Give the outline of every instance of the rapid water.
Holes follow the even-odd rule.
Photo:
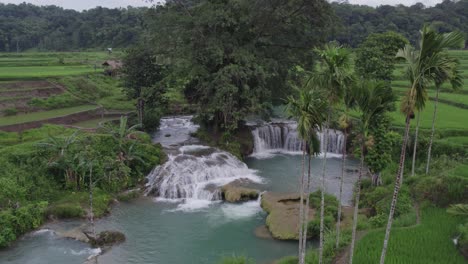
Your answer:
[[[292,121],[279,121],[277,122],[269,123],[253,127],[252,134],[254,141],[254,146],[253,155],[257,157],[271,157],[267,154],[283,152],[281,153],[300,154],[302,150],[303,141],[298,136],[297,127],[297,123]],[[337,130],[329,129],[327,134],[327,130],[317,132],[317,135],[320,141],[321,145],[320,149],[323,154],[325,152],[333,154],[341,155],[344,147],[344,137],[342,132]],[[325,146],[325,136],[328,135],[328,144]]]
[[[98,263],[111,264],[144,264],[148,263],[173,264],[193,263],[194,264],[217,263],[222,256],[243,255],[253,258],[258,264],[268,264],[283,256],[297,254],[297,243],[260,238],[255,235],[255,230],[265,224],[266,213],[260,208],[259,201],[252,201],[240,204],[231,204],[220,201],[218,187],[239,178],[247,178],[254,182],[257,189],[278,192],[297,192],[299,180],[301,159],[301,155],[273,154],[267,159],[253,156],[247,159],[245,164],[228,153],[202,145],[195,145],[198,141],[190,136],[198,127],[192,123],[189,116],[163,119],[160,131],[154,135],[154,140],[160,143],[168,150],[169,158],[167,163],[157,167],[148,175],[147,196],[130,202],[116,204],[109,216],[97,221],[97,230],[118,230],[126,234],[126,241],[98,258]],[[59,238],[54,232],[44,231],[37,234],[27,235],[9,249],[0,251],[0,263],[17,264],[40,264],[53,263],[82,264],[89,255],[96,254],[85,244],[75,241]],[[327,191],[333,193],[337,191],[341,159],[331,158],[327,164]],[[344,184],[344,203],[347,204],[352,197],[352,189],[356,174],[349,172]],[[318,186],[317,178],[320,159],[313,159],[314,186]],[[278,148],[285,150],[284,145],[272,143],[271,147],[265,146],[265,152]],[[349,159],[348,166],[354,170],[356,162]],[[63,228],[67,223],[58,223]]]

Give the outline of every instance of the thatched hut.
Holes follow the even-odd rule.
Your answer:
[[[123,64],[121,61],[117,60],[107,60],[101,65],[103,66],[105,70],[105,74],[106,74],[110,76],[116,76],[122,68]]]

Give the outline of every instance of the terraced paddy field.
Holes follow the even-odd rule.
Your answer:
[[[105,60],[118,60],[122,54],[118,52],[111,54],[104,52],[30,52],[24,53],[0,53],[0,126],[9,126],[17,124],[35,122],[75,114],[99,108],[104,108],[108,110],[115,110],[128,112],[134,109],[134,103],[123,93],[120,79],[106,76],[101,65]],[[98,124],[90,121],[87,125],[92,127]],[[88,121],[78,118],[77,122]],[[91,120],[96,117],[90,116]]]
[[[436,124],[436,128],[445,130],[458,129],[468,130],[468,122],[466,118],[468,115],[468,50],[462,50],[458,51],[449,51],[451,55],[456,56],[460,61],[460,66],[464,83],[463,88],[457,91],[452,91],[449,84],[444,84],[440,92]],[[394,81],[392,82],[393,90],[397,95],[402,96],[406,93],[410,85],[404,74],[405,68],[405,64],[398,64],[394,73]],[[428,100],[426,106],[421,115],[421,122],[420,127],[423,129],[430,129],[432,122],[432,116],[434,108],[434,103],[433,101],[436,96],[435,87],[429,87],[428,92],[428,96],[430,100]],[[394,124],[397,126],[404,126],[404,118],[397,110],[391,114],[394,119]],[[416,122],[412,121],[412,126],[415,126]],[[397,102],[397,109],[399,109],[399,102]]]

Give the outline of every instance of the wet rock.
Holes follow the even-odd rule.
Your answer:
[[[221,187],[222,196],[225,201],[233,203],[259,199],[258,198],[259,194],[258,190],[246,187],[245,186],[251,183],[247,180],[237,180]]]
[[[266,221],[266,225],[274,238],[282,240],[298,240],[299,234],[299,204],[300,198],[299,194],[282,194],[267,192],[261,196],[261,206],[268,214]],[[312,208],[309,211],[309,221],[313,220],[315,212]]]
[[[102,231],[95,237],[94,237],[87,233],[84,233],[88,238],[91,246],[96,248],[100,247],[101,248],[108,248],[121,243],[125,241],[126,239],[124,234],[120,232],[116,231]]]
[[[72,239],[86,243],[89,243],[89,241],[88,237],[84,234],[83,227],[84,226],[80,226],[69,230],[63,231],[56,231],[56,234],[61,237],[66,238]]]

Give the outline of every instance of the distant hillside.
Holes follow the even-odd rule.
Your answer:
[[[147,8],[112,9],[99,7],[81,12],[69,10],[54,6],[41,7],[30,4],[23,4],[17,5],[0,3],[0,52],[7,52],[22,51],[32,49],[52,51],[65,51],[91,49],[111,47],[127,47],[137,42],[144,32],[144,18]],[[345,3],[331,3],[337,17],[337,29],[332,38],[337,40],[341,43],[356,47],[368,34],[376,32],[395,31],[403,34],[413,43],[417,42],[418,31],[424,23],[428,23],[442,32],[457,30],[464,32],[468,36],[468,0],[447,0],[433,7],[426,8],[423,4],[416,4],[412,6],[394,6],[384,5],[376,8]],[[187,0],[193,4],[198,1]]]
[[[340,4],[336,3],[332,4],[337,16],[341,21],[342,27],[334,37],[340,42],[355,47],[368,35],[375,32],[395,31],[400,33],[407,37],[413,44],[416,43],[419,36],[418,32],[422,27],[424,23],[429,24],[441,32],[459,31],[464,32],[468,41],[468,0],[446,0],[441,3],[433,7],[426,8],[423,4],[419,3],[409,7],[401,5],[397,6],[383,5],[379,7],[375,8],[367,6],[354,5],[345,3]]]
[[[125,47],[138,41],[143,28],[143,14],[147,8],[110,9],[98,7],[90,10],[81,12],[69,10],[54,6],[48,6],[42,7],[24,3],[19,5],[9,4],[0,4],[0,52],[24,51],[30,49],[35,49],[53,51],[64,51],[90,49],[110,47]]]

